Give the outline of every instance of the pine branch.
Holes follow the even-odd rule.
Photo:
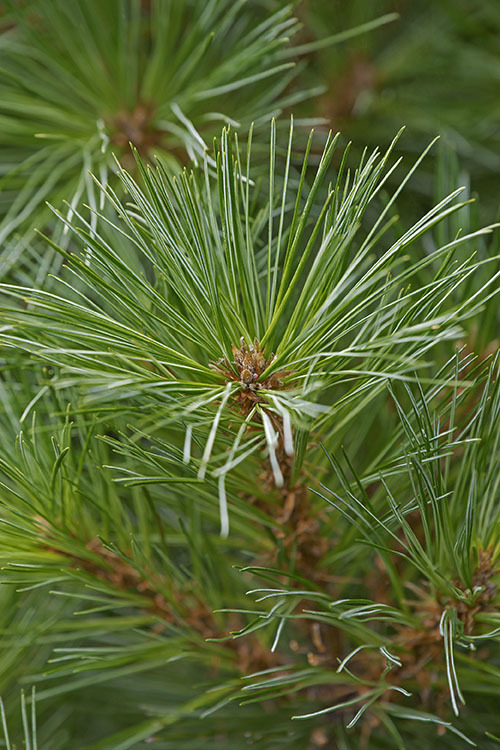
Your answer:
[[[340,69],[330,46],[364,34],[362,59],[343,54],[333,116],[347,121],[351,134],[369,118],[370,131],[357,142],[384,143],[396,109],[377,87],[391,88],[404,69],[405,85],[393,101],[418,101],[419,79],[409,86],[407,70],[435,70],[432,56],[416,60],[406,10],[397,31],[374,31],[394,20],[393,13],[368,22],[356,1],[342,10],[346,31],[332,35],[330,8],[297,7],[297,14],[325,21],[289,42],[301,26],[286,3],[169,2],[9,2],[2,11],[0,113],[4,130],[0,232],[5,241],[0,262],[1,285],[0,476],[0,707],[4,747],[89,748],[247,748],[411,748],[438,741],[443,748],[497,746],[500,724],[497,714],[499,614],[498,475],[500,436],[497,336],[498,238],[494,225],[480,229],[463,166],[446,145],[438,148],[435,181],[423,164],[432,144],[413,162],[424,132],[435,133],[431,87],[429,105],[410,118],[411,138],[396,137],[387,150],[347,148],[331,133],[303,139],[297,118],[285,134],[273,117],[319,91],[301,89],[306,59],[293,68],[293,58],[312,54]],[[458,8],[416,9],[429,50],[437,38],[442,61],[464,15]],[[463,118],[463,134],[448,131],[475,176],[484,177],[486,136]],[[467,9],[470,39],[487,18],[489,41],[498,18]],[[477,82],[478,57],[462,45],[465,78]],[[227,124],[211,152],[207,146],[220,119]],[[261,125],[271,121],[269,148],[262,148]],[[413,160],[405,172],[398,156],[409,151]],[[37,685],[31,703],[18,689]],[[47,235],[28,243],[35,224]]]
[[[406,178],[369,228],[358,229],[391,169],[388,165],[392,147],[381,157],[376,151],[362,162],[352,178],[341,167],[335,185],[321,195],[321,187],[338,139],[329,137],[308,193],[304,181],[307,151],[299,186],[289,185],[286,168],[282,186],[267,197],[267,228],[255,222],[249,198],[250,174],[243,175],[243,161],[224,130],[215,175],[206,160],[204,170],[171,178],[163,166],[154,171],[139,163],[145,194],[122,168],[119,174],[134,203],[125,207],[109,187],[106,191],[123,223],[112,226],[115,247],[123,233],[136,248],[144,268],[150,268],[155,281],[130,266],[81,216],[79,226],[65,222],[84,249],[81,257],[59,248],[78,284],[61,279],[62,294],[2,285],[3,294],[30,302],[27,310],[3,307],[4,319],[14,327],[2,336],[3,343],[63,369],[66,374],[56,385],[84,384],[89,408],[137,403],[169,423],[187,425],[184,455],[189,462],[193,430],[205,432],[203,453],[197,459],[200,480],[211,465],[219,478],[222,529],[228,530],[224,477],[248,454],[266,445],[276,486],[284,485],[281,464],[293,452],[292,429],[336,432],[353,416],[352,403],[367,403],[391,379],[410,380],[433,346],[459,335],[458,322],[475,313],[495,290],[496,273],[470,297],[452,303],[451,296],[483,263],[452,263],[456,248],[490,231],[491,227],[457,238],[418,261],[408,260],[402,253],[438,222],[462,207],[453,192],[387,248],[382,246],[386,213],[420,162],[411,168]],[[411,290],[411,279],[434,266],[425,288]],[[271,131],[271,186],[279,183],[274,168],[275,125]],[[228,449],[216,449],[217,439],[223,432],[230,435]],[[218,207],[211,200],[214,180],[220,197]],[[285,208],[291,200],[295,205],[291,220]],[[278,227],[274,221],[274,205],[280,206]],[[291,162],[291,128],[286,162]]]
[[[131,169],[136,165],[128,150],[131,142],[146,161],[158,154],[171,169],[192,160],[202,162],[207,146],[222,121],[246,131],[250,123],[248,112],[256,122],[263,122],[311,96],[317,88],[289,91],[302,68],[295,63],[297,51],[288,43],[301,27],[292,14],[292,5],[280,2],[248,4],[221,0],[204,5],[188,0],[179,3],[168,0],[111,0],[104,5],[96,0],[59,0],[49,4],[36,0],[21,4],[8,0],[2,12],[0,99],[3,132],[1,177],[3,192],[0,207],[0,240],[5,247],[0,272],[20,275],[17,234],[23,236],[23,245],[33,241],[33,229],[51,227],[59,244],[67,245],[66,233],[54,223],[44,203],[48,199],[57,204],[66,198],[68,219],[83,200],[95,210],[104,206],[89,173],[115,185],[113,154]],[[347,36],[354,37],[393,20],[393,14],[349,30]],[[343,35],[323,40],[323,46],[342,42]],[[92,213],[91,223],[94,230],[96,217]]]
[[[458,396],[456,389],[444,413],[433,411],[433,391],[425,395],[422,389],[411,417],[396,399],[407,441],[406,467],[397,472],[397,481],[393,470],[380,471],[375,489],[372,476],[355,476],[350,482],[341,464],[332,455],[331,462],[342,490],[322,492],[324,499],[349,519],[367,546],[377,571],[362,578],[361,598],[343,597],[339,587],[337,602],[321,591],[302,591],[282,586],[284,581],[268,570],[265,577],[276,585],[251,592],[274,605],[269,613],[262,609],[259,616],[283,623],[290,629],[298,621],[311,620],[328,633],[332,627],[342,634],[346,656],[338,662],[337,674],[345,674],[345,680],[333,680],[328,707],[296,717],[311,718],[351,706],[355,710],[362,707],[348,726],[355,725],[365,710],[371,713],[376,701],[382,701],[372,715],[372,730],[387,725],[387,717],[435,721],[454,732],[447,719],[451,709],[458,716],[466,694],[472,702],[476,691],[483,696],[485,674],[481,659],[487,659],[491,690],[498,678],[494,656],[498,631],[498,589],[499,571],[496,532],[498,515],[496,468],[498,461],[498,356],[488,369],[478,401],[475,386]],[[313,682],[316,667],[316,684],[323,685],[325,666],[332,668],[332,652],[317,643],[315,653],[308,654],[309,666],[295,671],[293,679],[255,676],[252,689],[263,700],[303,689],[303,679]],[[474,658],[473,653],[481,642],[488,641],[492,651],[483,650]],[[444,431],[441,425],[447,411],[452,417]],[[347,701],[342,701],[342,690],[355,695]],[[402,703],[392,691],[402,693],[409,701]],[[467,405],[460,424],[452,422]],[[343,551],[338,549],[331,562],[342,559]],[[367,564],[359,560],[360,571]]]
[[[43,204],[47,198],[57,202],[67,197],[69,218],[84,196],[94,210],[100,201],[89,172],[97,174],[104,183],[113,178],[113,152],[130,164],[129,141],[147,158],[158,152],[171,164],[200,159],[206,147],[203,140],[220,120],[237,123],[251,110],[257,118],[279,113],[284,91],[296,75],[292,53],[285,52],[288,40],[299,28],[289,5],[277,4],[274,13],[264,13],[258,5],[249,10],[244,3],[229,3],[223,0],[204,6],[190,2],[177,3],[161,0],[148,4],[137,0],[103,3],[73,1],[48,4],[33,0],[24,5],[9,1],[3,13],[1,103],[4,128],[2,164],[4,192],[0,238],[4,241],[16,231],[28,232],[30,239],[34,226],[42,227],[50,217]],[[231,92],[231,118],[222,111],[227,93]]]

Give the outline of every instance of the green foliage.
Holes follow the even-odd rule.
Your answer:
[[[312,133],[297,187],[289,182],[293,129],[291,125],[283,177],[275,172],[276,130],[272,124],[269,183],[264,207],[254,213],[251,200],[250,139],[244,161],[225,130],[215,158],[215,176],[206,157],[203,171],[184,172],[173,179],[162,166],[148,170],[138,161],[145,193],[122,168],[119,174],[132,202],[125,206],[110,188],[106,190],[122,223],[113,226],[113,238],[107,241],[80,215],[81,225],[67,224],[83,247],[79,255],[62,252],[78,284],[61,279],[63,294],[3,285],[4,294],[29,302],[26,309],[3,307],[4,321],[13,323],[2,342],[64,369],[59,387],[84,383],[87,410],[103,406],[129,411],[132,402],[162,424],[179,422],[187,427],[183,459],[189,464],[193,434],[206,445],[197,457],[198,479],[203,479],[213,456],[219,479],[222,533],[227,534],[228,524],[224,483],[226,473],[265,442],[277,487],[285,483],[277,455],[279,436],[277,421],[282,420],[285,453],[294,454],[292,429],[334,432],[379,391],[387,379],[405,379],[424,364],[428,349],[459,334],[458,323],[487,300],[488,286],[495,290],[496,274],[479,291],[454,305],[452,293],[478,268],[471,260],[460,263],[453,260],[456,248],[490,231],[490,227],[459,237],[412,263],[404,253],[438,222],[462,208],[455,190],[400,236],[386,238],[392,224],[387,214],[421,159],[409,171],[398,190],[382,206],[375,205],[382,185],[395,166],[388,166],[391,153],[366,155],[352,175],[345,169],[346,153],[334,183],[320,193],[338,139],[329,136],[310,186],[305,181]],[[118,252],[121,235],[136,248],[148,273],[132,270]],[[424,288],[411,288],[412,280],[427,267],[434,268]],[[241,341],[249,363],[239,366],[236,345]],[[252,356],[262,360],[249,383]],[[362,226],[368,209],[375,210],[370,226]],[[226,448],[215,443],[220,431],[224,431]]]
[[[230,96],[232,121],[266,118],[286,105],[285,89],[296,74],[292,51],[285,46],[298,27],[288,4],[269,14],[255,3],[251,9],[243,2],[232,3],[222,0],[206,3],[155,0],[150,7],[136,0],[102,2],[73,0],[48,3],[31,0],[27,3],[7,2],[2,16],[6,29],[1,38],[0,112],[2,131],[2,219],[0,237],[3,243],[15,230],[32,232],[33,226],[43,226],[48,217],[43,201],[68,199],[70,217],[82,198],[94,208],[99,201],[89,171],[106,183],[113,170],[113,152],[126,159],[130,141],[145,155],[159,152],[173,165],[186,158],[185,153],[196,159],[205,151],[203,136],[214,132],[214,124],[229,119],[224,109]]]
[[[292,5],[278,1],[269,3],[217,0],[204,3],[192,1],[144,0],[59,0],[55,2],[7,0],[2,11],[0,90],[1,159],[0,242],[8,244],[0,268],[0,273],[17,272],[16,263],[28,255],[34,227],[44,228],[51,219],[44,202],[68,201],[68,219],[83,199],[93,209],[103,205],[89,173],[97,174],[102,183],[113,182],[114,154],[130,165],[129,143],[133,143],[145,159],[161,154],[165,164],[177,171],[180,162],[203,159],[207,143],[224,122],[247,131],[250,123],[264,121],[319,91],[291,90],[291,86],[304,64],[296,64],[297,50],[288,43],[301,26],[292,14]],[[392,19],[390,15],[322,41],[326,46],[379,26]],[[63,227],[52,224],[58,242],[67,243]],[[43,264],[42,279],[55,260],[49,253]]]
[[[456,717],[462,712],[466,697],[475,706],[489,699],[493,708],[499,688],[498,655],[498,565],[500,521],[498,502],[499,414],[498,357],[484,375],[486,381],[477,394],[477,386],[453,394],[438,407],[434,405],[440,389],[420,390],[416,397],[407,387],[408,408],[393,395],[400,417],[406,452],[383,463],[374,477],[372,466],[363,475],[355,471],[346,456],[342,462],[329,455],[338,490],[329,490],[324,484],[318,494],[355,527],[358,537],[339,544],[329,561],[334,570],[352,556],[351,570],[364,570],[376,554],[381,563],[377,574],[384,582],[367,581],[368,587],[353,586],[350,580],[338,588],[339,599],[335,600],[322,591],[282,587],[283,575],[265,568],[253,571],[275,586],[250,591],[261,602],[272,603],[272,609],[251,610],[254,620],[272,628],[277,622],[281,639],[296,620],[309,620],[339,629],[351,642],[333,675],[320,664],[297,665],[288,672],[258,674],[239,694],[245,703],[247,691],[263,700],[302,690],[307,685],[342,684],[354,696],[321,709],[297,715],[295,719],[311,719],[349,708],[347,728],[352,728],[369,709],[384,729],[392,728],[397,747],[407,747],[395,726],[403,719],[443,723],[439,715],[422,714],[420,691],[429,681],[433,689],[427,706],[435,709],[445,692]],[[382,592],[382,601],[371,598],[370,587]],[[392,701],[391,691],[401,693],[406,700]],[[483,748],[482,738],[463,740]],[[459,729],[448,724],[448,728],[460,736]],[[442,659],[434,661],[441,648]],[[488,652],[480,647],[488,641]],[[428,681],[421,676],[428,669]]]
[[[400,22],[391,13],[374,20],[364,2],[339,8],[338,4],[312,3],[292,9],[280,0],[247,3],[172,1],[9,2],[2,9],[0,112],[2,162],[0,328],[0,747],[39,750],[207,749],[415,748],[437,741],[442,748],[497,746],[500,642],[500,364],[498,350],[499,233],[481,225],[469,195],[476,179],[488,185],[489,128],[473,128],[472,107],[455,97],[440,120],[437,111],[459,73],[483,109],[494,75],[478,86],[497,19],[495,10],[444,3],[403,10]],[[361,62],[378,70],[376,86],[345,89]],[[443,85],[434,71],[460,41],[464,56]],[[345,137],[324,130],[324,115],[347,126]],[[444,146],[425,145],[440,127],[446,135]],[[410,133],[389,138],[401,126],[404,110]],[[320,132],[304,136],[303,125],[314,120]],[[485,39],[483,55],[470,48],[477,38]],[[432,71],[428,106],[421,97]],[[335,113],[324,109],[329,97],[337,98]],[[314,54],[313,65],[305,75],[305,57]],[[346,93],[352,110],[339,111]]]
[[[400,143],[401,152],[411,155],[423,148],[428,139],[439,133],[450,152],[459,156],[462,185],[468,180],[481,197],[481,209],[489,221],[497,215],[499,202],[496,187],[496,174],[499,165],[498,132],[496,128],[496,78],[498,67],[497,39],[500,28],[500,9],[497,3],[484,3],[479,0],[423,0],[418,3],[397,3],[399,18],[378,31],[353,40],[347,48],[323,48],[314,56],[306,74],[316,84],[321,81],[326,89],[317,106],[318,113],[328,116],[333,127],[358,143],[378,145],[403,122],[408,126],[409,137]],[[303,5],[299,14],[312,37],[335,22],[347,27],[367,21],[372,11],[371,4],[361,0],[345,3],[339,0],[327,3],[311,2]],[[414,201],[427,203],[433,192],[433,170],[422,173],[415,185]],[[380,13],[394,10],[396,4],[386,1],[376,4]]]

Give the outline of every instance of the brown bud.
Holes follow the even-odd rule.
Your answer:
[[[247,385],[251,383],[253,379],[252,373],[247,369],[243,369],[241,373],[241,382],[247,384]]]

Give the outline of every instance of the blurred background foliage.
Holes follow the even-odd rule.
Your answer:
[[[500,9],[499,4],[472,0],[405,1],[369,3],[359,0],[348,3],[337,0],[327,3],[306,0],[297,6],[297,14],[304,24],[303,36],[315,40],[334,25],[345,28],[366,22],[373,13],[398,13],[398,18],[375,32],[358,37],[338,47],[328,47],[314,53],[304,75],[308,80],[323,83],[326,91],[315,100],[316,113],[325,117],[330,125],[356,144],[379,144],[404,123],[408,135],[399,146],[409,154],[418,154],[437,133],[442,137],[441,149],[458,155],[460,165],[459,180],[481,196],[480,209],[491,221],[498,213],[497,173],[500,166],[499,147],[500,133],[498,91],[500,72],[500,60],[498,56],[498,35],[500,27]],[[432,159],[413,185],[419,194],[428,195],[436,190]]]

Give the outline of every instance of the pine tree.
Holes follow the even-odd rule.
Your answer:
[[[494,248],[495,225],[480,228],[466,190],[456,189],[456,162],[440,161],[436,204],[409,209],[419,173],[436,148],[432,142],[409,165],[399,159],[405,134],[384,133],[384,148],[345,147],[338,133],[304,134],[301,121],[270,116],[303,99],[303,87],[290,94],[283,35],[297,26],[287,5],[269,3],[240,16],[227,3],[133,3],[75,3],[8,3],[6,41],[9,65],[34,41],[26,69],[8,72],[11,124],[21,83],[27,88],[57,69],[102,91],[111,80],[98,71],[100,59],[129,73],[141,33],[154,51],[141,66],[141,81],[175,46],[199,96],[172,110],[179,120],[156,153],[115,141],[116,160],[96,142],[90,165],[68,134],[44,151],[23,142],[35,112],[26,105],[18,142],[7,143],[15,169],[7,173],[5,280],[0,286],[2,364],[0,425],[1,709],[4,746],[46,749],[200,748],[415,748],[436,740],[444,747],[497,747],[500,730],[496,707],[499,678],[499,553],[500,364],[493,339],[500,271]],[[193,104],[208,99],[230,69],[235,90],[258,83],[252,96],[223,100],[228,123],[212,142],[208,111]],[[209,24],[228,33],[225,63],[207,56],[199,41]],[[49,164],[63,144],[69,161],[51,186]],[[81,28],[69,8],[87,21],[83,56],[76,47]],[[48,49],[46,36],[62,28],[59,47]],[[324,46],[304,40],[289,56]],[[28,241],[33,245],[19,274],[16,264]],[[20,176],[34,169],[34,180],[23,193]],[[180,45],[174,29],[182,28],[189,42]],[[27,240],[35,223],[39,230],[37,241]],[[113,44],[105,45],[103,31],[109,27]],[[367,30],[363,22],[346,35]]]

